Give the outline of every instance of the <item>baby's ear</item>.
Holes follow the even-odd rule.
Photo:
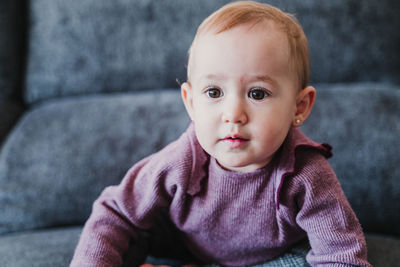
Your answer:
[[[181,85],[181,96],[184,104],[189,116],[190,116],[191,120],[193,120],[193,95],[192,88],[189,82],[186,82]]]
[[[315,88],[311,86],[307,86],[307,87],[301,90],[298,94],[296,103],[296,107],[295,122],[294,121],[295,126],[300,126],[307,118],[311,112],[313,106],[315,101],[316,96],[316,92]]]

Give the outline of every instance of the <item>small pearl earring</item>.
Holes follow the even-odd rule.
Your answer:
[[[301,123],[301,120],[300,119],[296,119],[295,122],[296,126],[297,125]]]

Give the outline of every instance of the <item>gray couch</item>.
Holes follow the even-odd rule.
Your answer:
[[[185,81],[186,53],[198,24],[210,13],[228,1],[205,0],[201,1],[175,0],[84,0],[1,0],[0,5],[0,266],[10,267],[39,266],[68,266],[80,233],[82,225],[90,214],[92,203],[105,186],[118,183],[130,166],[145,156],[160,149],[178,136],[187,127],[189,120],[182,105],[176,80]],[[352,0],[318,1],[271,0],[267,1],[297,15],[309,39],[311,62],[311,80],[318,92],[317,102],[310,118],[302,128],[304,132],[317,141],[330,142],[334,148],[334,156],[330,161],[366,233],[370,262],[376,266],[400,266],[400,258],[400,8],[398,0]]]

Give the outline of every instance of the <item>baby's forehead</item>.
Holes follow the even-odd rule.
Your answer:
[[[215,48],[218,47],[217,51],[225,54],[231,52],[232,54],[241,53],[245,55],[250,54],[252,51],[248,48],[259,48],[257,51],[261,59],[264,53],[285,53],[285,60],[288,60],[290,56],[290,48],[287,36],[283,30],[273,22],[268,22],[270,23],[246,24],[238,25],[232,28],[222,32],[217,32],[212,29],[200,33],[195,39],[190,50],[189,65],[193,63],[197,57],[201,57],[210,54],[215,53]],[[222,45],[226,45],[227,49]]]
[[[226,31],[217,33],[213,31],[204,32],[198,36],[196,41],[193,45],[189,59],[188,66],[188,80],[192,83],[201,84],[206,81],[223,81],[221,74],[236,80],[241,79],[241,82],[255,82],[255,77],[267,77],[275,79],[285,77],[292,77],[293,69],[291,63],[289,43],[287,38],[284,32],[273,24],[261,24],[255,25],[252,24],[248,25],[240,25]],[[224,81],[230,81],[227,77]],[[259,81],[268,79],[256,79]],[[205,80],[204,76],[210,78]]]
[[[283,36],[287,37],[287,34],[283,26],[277,22],[270,19],[266,19],[261,21],[254,21],[242,23],[237,24],[231,27],[222,29],[216,25],[208,27],[203,29],[197,33],[193,42],[194,43],[199,39],[205,36],[217,36],[223,33],[230,32],[238,34],[242,34],[246,32],[258,32],[259,34],[263,34],[267,35],[273,33],[279,33]],[[243,29],[243,31],[239,31],[238,29]]]
[[[199,32],[196,36],[193,42],[189,51],[189,61],[191,55],[196,53],[196,49],[204,47],[212,47],[214,43],[217,43],[220,36],[229,34],[233,40],[236,39],[246,38],[250,35],[247,34],[255,34],[259,37],[258,41],[257,39],[248,40],[254,42],[260,42],[264,39],[269,38],[275,38],[280,40],[281,42],[280,50],[285,49],[290,55],[290,48],[287,33],[283,30],[281,26],[275,22],[270,20],[265,21],[256,23],[252,23],[240,24],[228,29],[223,31],[219,31],[219,28],[210,28],[205,31]]]

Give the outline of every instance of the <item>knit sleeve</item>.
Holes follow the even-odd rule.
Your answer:
[[[295,192],[295,199],[298,210],[296,221],[299,226],[307,233],[311,246],[311,250],[307,256],[307,261],[313,266],[370,266],[367,260],[366,242],[360,225],[344,194],[337,178],[329,164],[323,156],[310,157],[312,158],[300,157],[304,162],[300,164],[302,168],[299,174],[294,177],[290,183],[292,188]]]
[[[85,225],[70,267],[101,266],[107,267],[120,266],[123,262],[123,256],[130,246],[130,242],[138,241],[137,229],[147,229],[151,227],[154,219],[164,207],[168,207],[175,197],[185,190],[192,171],[193,152],[190,143],[190,139],[187,134],[183,134],[180,139],[169,145],[161,151],[141,161],[132,167],[119,185],[106,188],[94,203],[92,213]]]
[[[85,225],[73,259],[70,266],[77,266],[81,267],[88,266],[121,266],[123,254],[128,248],[131,241],[137,237],[136,232],[136,228],[146,228],[150,227],[153,215],[154,217],[160,208],[167,205],[169,197],[167,193],[160,184],[160,177],[148,172],[145,167],[148,160],[144,160],[133,167],[126,175],[120,185],[106,188],[94,203],[92,213]]]

